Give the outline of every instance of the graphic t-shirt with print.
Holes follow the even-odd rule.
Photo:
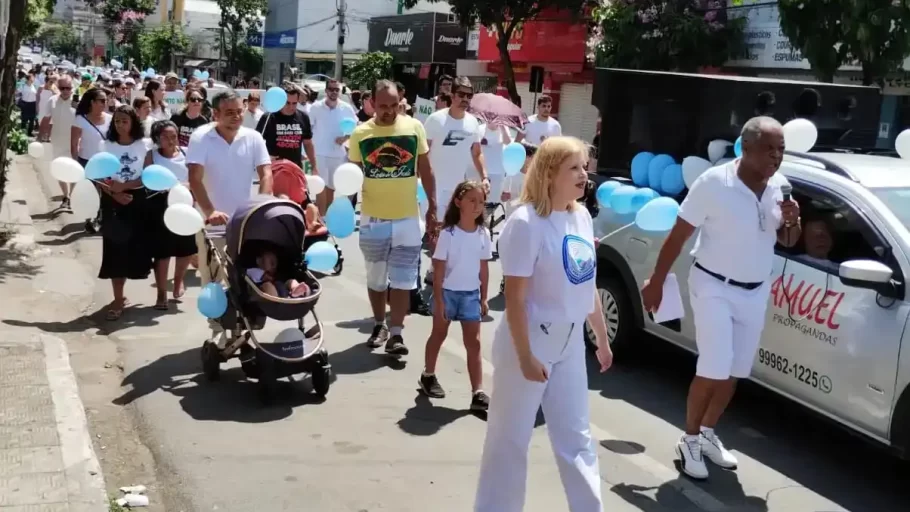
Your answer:
[[[410,117],[398,116],[395,123],[390,126],[377,126],[374,119],[358,126],[350,137],[349,159],[362,165],[364,176],[362,203],[362,214],[381,219],[394,220],[418,216],[417,187],[417,176],[418,156],[427,154],[429,150],[423,126],[420,122]]]
[[[147,146],[143,140],[138,140],[129,145],[123,145],[116,142],[106,141],[104,150],[109,153],[113,154],[120,162],[120,170],[111,177],[111,179],[122,183],[138,179],[141,175],[144,164],[144,160],[148,150]]]
[[[313,135],[310,120],[307,114],[298,110],[289,116],[279,112],[263,115],[255,129],[261,133],[265,141],[270,155],[289,160],[303,169],[302,156],[302,146],[304,140],[311,140]]]
[[[203,126],[209,123],[209,120],[205,117],[200,115],[195,118],[190,118],[185,111],[174,115],[171,117],[171,121],[174,122],[178,129],[178,145],[184,148],[188,147],[191,135],[198,127]]]

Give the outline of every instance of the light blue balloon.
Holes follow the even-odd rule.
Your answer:
[[[180,85],[185,85],[187,83],[187,79],[186,78],[182,78],[180,82],[182,84]]]
[[[202,74],[202,73],[199,69],[195,69],[193,72],[193,76],[197,78],[201,78]]]
[[[628,214],[633,212],[632,205],[632,198],[638,189],[633,186],[623,185],[613,191],[610,197],[610,208],[619,214]]]
[[[156,73],[156,72],[153,67],[149,67],[146,71],[146,74],[150,76],[154,76]]]
[[[216,319],[222,317],[227,310],[228,302],[227,296],[223,287],[217,283],[209,283],[203,287],[197,299],[197,308],[202,315],[211,319]]]
[[[85,167],[85,173],[87,179],[94,180],[102,180],[110,178],[120,170],[120,160],[111,153],[103,152],[96,154],[90,158]]]
[[[99,67],[95,67],[94,69],[94,73],[97,75],[100,75],[103,71],[103,69]]]
[[[641,188],[634,193],[631,200],[631,212],[637,212],[653,199],[658,198],[660,194],[649,188]]]
[[[616,181],[609,180],[602,183],[597,189],[596,194],[596,198],[599,204],[603,207],[609,207],[610,202],[610,198],[614,191],[622,186],[622,184]]]
[[[200,78],[204,80],[208,80],[210,77],[210,73],[207,71],[202,71],[200,75]]]
[[[262,99],[262,105],[266,112],[273,113],[282,109],[287,102],[287,93],[282,89],[278,87],[272,87],[267,91]]]
[[[340,128],[343,136],[350,136],[353,132],[356,127],[356,121],[351,118],[345,118],[340,121]]]
[[[527,152],[522,144],[513,142],[507,145],[503,149],[503,164],[506,176],[514,176],[519,174],[527,159]]]
[[[178,184],[178,180],[172,171],[160,165],[154,164],[143,169],[141,176],[142,184],[148,189],[154,191],[163,191],[168,190]]]
[[[677,164],[673,164],[664,168],[661,183],[661,189],[666,195],[675,196],[681,193],[686,188],[681,165]]]
[[[662,181],[663,171],[665,167],[675,164],[675,161],[671,155],[661,154],[656,156],[649,162],[648,171],[648,182],[647,184],[650,188],[660,192],[662,191]]]
[[[304,258],[309,270],[320,272],[329,272],[333,270],[338,261],[339,257],[338,253],[334,246],[328,242],[324,241],[319,241],[310,246],[306,252]]]
[[[642,230],[652,232],[665,232],[670,230],[675,225],[679,209],[679,205],[673,198],[667,197],[659,197],[647,203],[637,214],[635,220],[636,225]]]
[[[742,138],[741,136],[736,139],[736,140],[734,144],[734,153],[737,158],[742,156]]]
[[[328,209],[325,216],[325,223],[328,230],[331,234],[337,238],[345,238],[352,235],[355,231],[356,223],[354,207],[348,197],[340,197],[335,199]]]
[[[140,79],[144,80],[148,75],[147,75],[145,71],[142,71],[140,74]]]
[[[417,189],[417,199],[419,203],[423,203],[428,201],[428,197],[426,192],[422,184],[423,183],[418,182]]]
[[[632,159],[631,166],[631,175],[633,183],[638,186],[648,186],[648,171],[650,162],[654,159],[655,155],[649,152],[640,152]]]

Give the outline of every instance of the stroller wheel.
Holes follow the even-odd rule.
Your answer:
[[[207,340],[203,344],[201,351],[201,356],[203,367],[203,371],[206,378],[211,382],[218,381],[220,378],[220,370],[221,356],[218,350],[217,344]]]
[[[343,261],[344,260],[340,259],[339,260],[336,264],[333,270],[336,275],[341,274],[341,273],[343,269]]]
[[[328,362],[327,354],[323,354],[320,358],[321,359],[319,367],[315,369],[311,375],[313,389],[317,396],[324,398],[328,393],[331,383],[332,372],[331,371],[331,366]]]

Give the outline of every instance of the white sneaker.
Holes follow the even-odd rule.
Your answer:
[[[702,449],[701,436],[693,436],[683,435],[678,442],[676,446],[676,451],[680,458],[681,467],[683,472],[692,478],[702,480],[708,478],[708,470],[704,461],[702,453]]]
[[[736,457],[726,449],[717,435],[712,431],[706,431],[702,430],[700,434],[701,445],[703,455],[716,465],[725,469],[736,469],[738,462]]]

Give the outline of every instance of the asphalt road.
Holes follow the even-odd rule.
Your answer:
[[[153,311],[154,291],[150,281],[129,283],[127,292],[134,305],[118,323],[104,323],[100,316],[112,297],[108,283],[95,281],[93,305],[100,332],[118,342],[124,374],[118,405],[136,404],[144,442],[154,453],[163,495],[151,499],[169,503],[168,511],[233,511],[324,510],[339,512],[442,510],[463,512],[471,508],[485,423],[467,412],[469,390],[458,328],[453,326],[437,371],[450,396],[432,404],[418,395],[416,382],[422,367],[423,345],[432,323],[426,318],[409,316],[404,334],[412,354],[398,363],[363,346],[371,325],[362,260],[355,235],[340,242],[346,261],[343,274],[324,278],[325,292],[319,306],[337,379],[323,404],[308,396],[306,381],[286,385],[278,403],[265,409],[256,400],[255,385],[244,380],[236,362],[228,364],[220,383],[207,383],[200,377],[199,348],[207,333],[205,322],[195,310],[196,286],[169,314]],[[603,376],[589,371],[592,432],[599,441],[606,511],[902,511],[910,502],[909,469],[875,447],[753,385],[743,385],[718,432],[741,461],[737,472],[713,468],[710,481],[698,484],[678,474],[673,447],[683,422],[686,389],[694,369],[693,357],[643,336],[638,349]],[[548,442],[543,421],[533,439],[526,511],[567,510]],[[47,233],[39,243],[75,245],[84,271],[94,276],[101,259],[99,238],[82,236],[76,220],[63,215],[64,229]],[[496,323],[501,320],[502,299],[491,300],[492,320],[482,328],[487,371],[491,371],[490,344]],[[274,336],[284,325],[270,321],[260,338]],[[492,283],[499,283],[499,267],[493,264]]]

